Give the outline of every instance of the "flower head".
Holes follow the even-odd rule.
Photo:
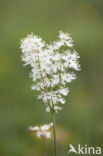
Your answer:
[[[34,90],[39,91],[38,99],[42,99],[46,106],[46,111],[49,112],[53,110],[53,111],[57,112],[62,109],[61,104],[63,104],[66,102],[65,98],[68,94],[69,92],[68,83],[72,82],[76,78],[76,74],[73,72],[80,70],[80,67],[78,59],[81,58],[73,47],[73,44],[71,36],[67,33],[65,33],[61,31],[58,36],[58,40],[54,42],[49,45],[44,42],[41,38],[32,34],[29,35],[21,41],[22,60],[25,62],[25,66],[29,64],[31,66],[31,70],[30,77],[32,78],[33,82],[32,87],[30,87]]]
[[[43,138],[42,137],[49,139],[51,138],[52,133],[51,129],[53,125],[53,123],[49,123],[51,124],[47,124],[39,126],[33,126],[35,127],[29,126],[28,129],[29,131],[36,132],[36,136],[39,138]]]

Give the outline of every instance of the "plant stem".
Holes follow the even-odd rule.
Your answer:
[[[45,156],[48,156],[48,146],[46,138],[44,136],[44,140],[45,150]]]
[[[52,116],[53,122],[53,127],[54,139],[54,148],[55,156],[57,156],[57,150],[56,137],[56,132],[55,119],[55,114],[53,112]]]

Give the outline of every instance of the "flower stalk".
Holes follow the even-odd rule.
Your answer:
[[[53,125],[53,129],[54,141],[54,148],[55,156],[57,156],[57,147],[56,134],[56,128],[55,117],[55,113],[53,111],[52,115]]]
[[[48,156],[48,147],[47,140],[44,136],[44,140],[45,152],[45,156]]]

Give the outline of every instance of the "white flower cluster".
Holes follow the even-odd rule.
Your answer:
[[[31,72],[30,77],[32,77],[33,81],[32,89],[38,91],[39,91],[38,99],[42,99],[43,101],[46,105],[46,110],[47,112],[54,111],[58,112],[57,111],[62,109],[63,108],[59,105],[65,103],[65,96],[67,96],[69,92],[69,90],[67,84],[69,83],[76,78],[76,75],[74,74],[74,70],[78,71],[80,68],[79,62],[78,60],[80,57],[76,51],[73,47],[72,39],[68,33],[59,32],[58,40],[49,45],[44,42],[41,38],[36,36],[32,34],[29,35],[21,41],[22,59],[25,63],[25,65],[30,65],[31,67]]]
[[[53,123],[49,123],[51,124],[47,124],[40,126],[33,126],[35,127],[29,126],[28,129],[30,131],[36,132],[37,137],[40,138],[44,137],[48,139],[50,139],[52,134],[51,128],[53,127]]]

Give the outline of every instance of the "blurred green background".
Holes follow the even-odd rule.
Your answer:
[[[92,146],[103,146],[103,0],[0,0],[0,156],[44,156],[44,146],[42,142],[35,139],[31,134],[27,132],[27,127],[30,125],[34,126],[40,123],[49,123],[51,120],[51,115],[45,112],[44,105],[41,101],[36,100],[36,93],[30,89],[32,81],[29,77],[30,67],[24,68],[21,60],[20,43],[20,39],[24,37],[29,33],[33,32],[33,33],[41,36],[46,41],[50,41],[55,40],[59,30],[69,31],[74,40],[74,44],[81,57],[80,62],[82,69],[81,71],[77,73],[77,78],[70,86],[70,93],[67,99],[67,103],[63,106],[63,111],[57,114],[57,126],[61,127],[62,131],[58,133],[60,138],[58,141],[58,156],[68,156],[69,145],[71,142],[76,148],[78,144]],[[49,142],[49,156],[53,156],[53,142]]]

